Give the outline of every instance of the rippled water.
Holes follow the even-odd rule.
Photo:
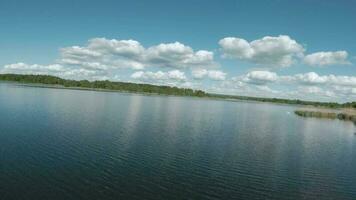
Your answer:
[[[0,200],[15,199],[81,199],[85,200],[96,199],[356,199],[356,137],[353,133],[356,129],[352,123],[335,120],[307,119],[293,115],[295,107],[260,103],[219,101],[180,97],[147,96],[128,94],[24,87],[1,83],[0,88]]]

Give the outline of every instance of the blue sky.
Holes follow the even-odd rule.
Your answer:
[[[356,1],[327,1],[323,0],[301,1],[274,0],[260,1],[204,1],[200,0],[182,1],[34,1],[1,0],[0,5],[0,73],[49,74],[75,79],[105,79],[179,86],[206,90],[212,92],[242,95],[293,98],[324,101],[356,101],[356,96]]]

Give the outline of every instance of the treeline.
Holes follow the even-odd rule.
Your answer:
[[[142,84],[122,82],[102,81],[93,81],[83,80],[79,81],[73,80],[68,80],[53,76],[47,75],[29,75],[7,74],[0,74],[0,80],[6,81],[10,81],[22,83],[28,83],[43,84],[56,85],[66,87],[71,87],[91,89],[101,89],[122,91],[129,92],[134,92],[151,93],[168,95],[187,96],[205,97],[225,99],[230,99],[243,100],[264,102],[268,102],[286,104],[307,105],[320,107],[337,108],[356,108],[356,102],[350,102],[341,104],[334,102],[324,102],[306,101],[295,99],[266,98],[256,97],[239,96],[231,95],[224,95],[207,93],[201,90],[195,90],[184,88],[173,87],[167,86],[162,86],[147,84]]]
[[[29,75],[7,74],[0,74],[0,80],[5,81],[9,81],[21,83],[42,84],[56,85],[58,86],[78,88],[97,89],[114,90],[127,92],[150,93],[170,95],[185,96],[200,96],[198,97],[206,96],[206,92],[199,90],[195,90],[184,88],[173,87],[167,86],[162,86],[147,84],[141,84],[121,82],[103,81],[94,81],[82,80],[78,81],[74,80],[68,80],[53,76],[47,75]]]

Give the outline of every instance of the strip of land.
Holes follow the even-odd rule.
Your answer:
[[[324,118],[333,119],[337,119],[341,120],[350,121],[354,122],[356,125],[356,109],[336,109],[316,108],[302,108],[304,109],[299,109],[295,111],[295,114],[302,117]]]
[[[276,103],[286,104],[301,105],[325,108],[339,109],[341,108],[356,109],[356,102],[339,103],[335,102],[327,102],[305,101],[297,99],[266,98],[260,97],[239,96],[233,95],[227,95],[208,93],[201,90],[195,90],[187,88],[181,88],[168,86],[145,84],[122,82],[114,82],[106,80],[105,81],[71,80],[63,79],[55,76],[45,75],[31,75],[9,74],[0,74],[0,81],[7,81],[25,84],[35,84],[32,86],[41,87],[45,87],[66,88],[86,90],[109,91],[129,92],[136,93],[183,96],[189,96],[211,98],[229,100],[241,100]],[[307,115],[318,115],[316,114],[304,114]],[[302,115],[301,113],[297,113],[295,114]]]

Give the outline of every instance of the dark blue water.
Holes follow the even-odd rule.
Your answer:
[[[356,199],[356,136],[352,133],[356,130],[353,124],[337,120],[306,119],[293,115],[295,107],[260,103],[218,101],[179,97],[148,96],[114,93],[25,87],[1,83],[0,88],[0,200],[19,199],[47,200],[54,199],[81,199],[85,200],[98,199]]]

